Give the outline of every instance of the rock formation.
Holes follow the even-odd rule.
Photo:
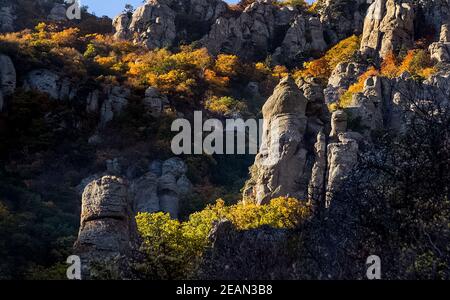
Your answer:
[[[364,18],[368,5],[366,0],[319,0],[317,6],[319,11],[320,19],[325,29],[325,34],[327,39],[330,44],[335,44],[345,38],[354,34],[358,35],[362,33]]]
[[[14,65],[10,57],[0,54],[0,112],[2,111],[5,104],[4,102],[6,96],[10,96],[16,89],[16,73]]]
[[[333,71],[328,81],[327,87],[324,91],[325,95],[325,103],[333,103],[339,100],[340,96],[354,83],[358,80],[359,76],[366,70],[367,66],[359,63],[353,62],[343,62],[339,63]]]
[[[45,69],[37,69],[39,70],[34,70],[27,74],[23,86],[25,90],[33,90],[48,94],[51,99],[58,100],[69,100],[73,99],[76,95],[77,91],[76,89],[67,78],[61,78],[61,76],[52,71]]]
[[[188,0],[178,1],[152,0],[147,2],[142,6],[138,8],[133,14],[127,13],[123,13],[114,19],[113,24],[116,32],[115,37],[121,39],[132,39],[137,43],[145,45],[150,49],[169,47],[173,45],[175,40],[190,39],[185,35],[194,34],[193,32],[187,32],[189,24],[196,24],[208,27],[208,24],[213,22],[219,15],[226,10],[226,3],[219,0]]]
[[[90,278],[94,276],[96,267],[101,268],[106,264],[119,260],[124,256],[129,255],[134,246],[136,235],[136,227],[131,199],[129,195],[127,184],[123,179],[112,176],[105,176],[88,184],[84,191],[82,201],[81,223],[78,238],[74,246],[75,252],[82,258],[82,268],[83,278]]]
[[[149,172],[137,178],[127,179],[123,176],[122,167],[118,159],[109,161],[107,173],[116,175],[94,175],[84,180],[80,185],[80,189],[83,190],[81,220],[78,238],[74,246],[75,253],[82,258],[83,266],[83,278],[95,277],[96,268],[103,269],[107,263],[116,268],[118,273],[128,272],[126,259],[137,249],[137,233],[135,221],[136,214],[140,212],[156,213],[161,211],[169,213],[174,218],[178,217],[179,201],[189,195],[192,189],[192,185],[185,175],[187,168],[186,164],[179,158],[172,158],[163,162],[155,161],[150,165]]]
[[[307,124],[307,119],[305,115],[307,101],[291,77],[285,77],[276,88],[272,96],[268,99],[263,108],[263,115],[264,121],[262,143],[260,150],[256,158],[252,171],[252,178],[247,184],[245,188],[245,197],[252,198],[259,204],[266,204],[272,199],[281,196],[289,196],[296,197],[300,199],[304,197],[308,185],[299,181],[304,177],[306,157],[307,152],[304,146],[304,136]]]
[[[266,103],[263,108],[264,123],[262,144],[259,152],[251,169],[251,178],[246,184],[244,191],[244,199],[264,205],[274,198],[282,196],[296,197],[301,200],[312,200],[325,206],[325,194],[328,205],[331,200],[334,192],[341,184],[357,162],[358,144],[363,138],[357,133],[347,131],[347,114],[343,111],[335,111],[331,118],[331,131],[328,135],[327,125],[322,119],[326,115],[324,110],[316,109],[324,106],[323,93],[314,92],[314,83],[299,82],[302,91],[289,76],[282,80]],[[315,141],[311,141],[309,137],[314,137]],[[307,101],[304,94],[308,96]]]
[[[296,266],[295,263],[297,253],[296,245],[291,244],[289,239],[295,236],[294,232],[266,227],[260,228],[255,230],[241,231],[237,230],[230,221],[223,220],[216,223],[209,237],[212,245],[205,255],[204,261],[197,276],[201,279],[206,280],[248,280],[257,278],[261,280],[288,279],[294,279]]]
[[[439,41],[434,43],[430,45],[429,49],[432,58],[439,62],[448,63],[450,63],[450,24],[444,24],[441,29]]]
[[[131,93],[130,89],[120,86],[108,86],[105,91],[106,99],[103,103],[100,110],[100,126],[103,127],[114,118],[114,116],[119,115],[128,104],[128,99]]]
[[[10,32],[14,30],[14,22],[17,17],[15,14],[15,10],[13,6],[4,6],[0,7],[0,32]]]
[[[361,46],[361,51],[366,54],[373,53],[379,54],[381,58],[392,52],[397,53],[403,48],[409,49],[413,46],[414,36],[414,8],[412,2],[408,1],[384,0],[375,0],[369,8],[365,18]]]

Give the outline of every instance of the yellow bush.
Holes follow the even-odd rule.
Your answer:
[[[380,73],[374,67],[370,67],[368,70],[359,77],[357,82],[349,87],[349,89],[342,95],[337,104],[339,108],[345,108],[350,106],[352,102],[353,96],[354,95],[363,91],[364,87],[364,84],[367,79],[373,76],[376,76]]]
[[[426,78],[430,76],[435,73],[434,65],[429,54],[425,50],[421,49],[417,49],[415,50],[410,50],[405,57],[399,67],[398,75],[406,71],[410,73],[410,74],[414,76],[418,76]]]
[[[207,100],[205,104],[205,106],[208,110],[225,115],[229,115],[234,112],[239,112],[245,110],[246,108],[245,104],[233,98],[228,96],[222,97],[213,96]]]
[[[333,47],[326,52],[324,56],[318,59],[305,63],[303,69],[296,72],[294,78],[311,76],[316,77],[323,79],[326,79],[330,77],[331,73],[336,67],[339,63],[349,61],[359,48],[360,41],[359,37],[354,35],[350,37],[341,41]]]
[[[238,72],[240,66],[238,57],[234,55],[230,55],[220,54],[217,58],[215,64],[215,71],[221,75],[226,77],[235,76],[239,73]]]
[[[227,207],[222,200],[218,200],[215,205],[210,205],[202,211],[192,214],[187,222],[181,222],[177,220],[172,220],[168,214],[160,213],[153,214],[145,213],[138,214],[136,218],[139,233],[143,240],[142,250],[147,254],[147,262],[145,268],[148,273],[155,278],[174,279],[188,278],[196,269],[205,249],[208,245],[208,236],[216,220],[228,219],[240,230],[254,229],[266,225],[276,228],[284,228],[289,229],[294,228],[309,217],[311,213],[310,205],[292,198],[282,198],[273,199],[270,204],[261,206],[254,204],[239,204]]]

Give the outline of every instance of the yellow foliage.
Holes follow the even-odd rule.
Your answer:
[[[399,67],[398,75],[406,71],[410,73],[410,74],[414,76],[418,76],[426,78],[430,76],[435,73],[434,65],[429,55],[426,51],[421,49],[415,50],[410,50],[405,57]]]
[[[349,89],[342,95],[337,104],[338,108],[345,108],[350,106],[352,102],[353,96],[354,95],[363,91],[364,87],[364,84],[368,78],[375,76],[376,76],[380,73],[374,67],[370,67],[368,70],[359,77],[357,82],[349,87]]]
[[[325,55],[318,59],[305,63],[303,69],[295,73],[294,77],[304,77],[311,76],[323,79],[326,79],[330,77],[331,73],[336,67],[339,63],[349,61],[359,48],[360,41],[359,37],[354,35],[350,37],[341,41],[336,45],[327,51]]]
[[[289,70],[284,66],[278,65],[274,67],[272,74],[273,77],[280,79],[285,77],[289,74]]]
[[[299,201],[295,199],[282,197],[272,200],[270,204],[261,206],[254,204],[239,204],[231,206],[226,206],[223,200],[218,200],[215,205],[210,205],[202,211],[192,214],[187,222],[181,222],[177,220],[172,220],[168,214],[158,213],[154,214],[142,213],[137,215],[136,220],[139,233],[143,240],[143,251],[147,254],[148,260],[146,266],[151,276],[169,279],[189,278],[195,271],[206,247],[208,246],[208,237],[214,222],[224,219],[228,219],[240,230],[245,230],[257,228],[266,225],[276,228],[295,228],[311,215],[311,207],[308,203]]]
[[[238,57],[234,55],[230,55],[220,54],[217,58],[215,64],[215,71],[220,74],[224,76],[236,76],[238,72],[239,67],[239,61]]]
[[[68,28],[68,29],[58,32],[52,33],[51,36],[51,40],[57,44],[57,45],[64,46],[73,46],[77,41],[80,29],[76,28]]]
[[[222,97],[212,96],[206,101],[205,106],[208,110],[225,115],[228,115],[234,112],[242,111],[246,109],[246,108],[245,104],[231,97],[226,96]]]

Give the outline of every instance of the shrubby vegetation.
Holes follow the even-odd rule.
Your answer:
[[[292,198],[278,198],[271,201],[269,205],[261,206],[250,203],[246,204],[242,203],[230,206],[226,206],[223,200],[218,200],[215,205],[210,205],[205,209],[191,215],[187,221],[183,222],[171,219],[168,214],[158,213],[154,214],[140,213],[136,218],[139,232],[143,240],[142,250],[146,255],[146,262],[137,266],[138,271],[147,275],[152,279],[182,279],[190,278],[195,275],[196,268],[199,264],[203,254],[206,250],[209,242],[208,237],[215,222],[224,219],[230,220],[238,230],[246,230],[258,228],[265,225],[277,228],[294,229],[311,215],[311,205]]]
[[[371,65],[367,71],[360,75],[357,82],[350,86],[348,90],[342,95],[338,102],[329,105],[330,110],[334,110],[340,108],[345,108],[351,105],[352,99],[354,95],[363,91],[365,81],[370,77],[375,76],[381,76],[389,78],[395,78],[401,75],[402,73],[407,72],[415,79],[419,81],[423,80],[433,75],[436,71],[434,64],[428,52],[422,49],[415,49],[408,51],[404,57],[398,57],[393,53],[388,54],[381,63],[381,67],[377,69]]]
[[[294,77],[305,77],[309,76],[316,77],[323,80],[326,80],[330,77],[331,73],[339,63],[349,61],[355,54],[359,48],[360,42],[360,38],[354,35],[350,37],[341,41],[326,52],[325,55],[320,58],[305,63],[303,69],[299,70],[294,73]]]

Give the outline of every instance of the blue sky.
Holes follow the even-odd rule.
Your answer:
[[[97,16],[101,16],[106,15],[110,17],[114,17],[122,12],[126,4],[130,4],[136,7],[140,6],[144,0],[80,0],[80,3],[89,7],[89,12],[94,12]]]

